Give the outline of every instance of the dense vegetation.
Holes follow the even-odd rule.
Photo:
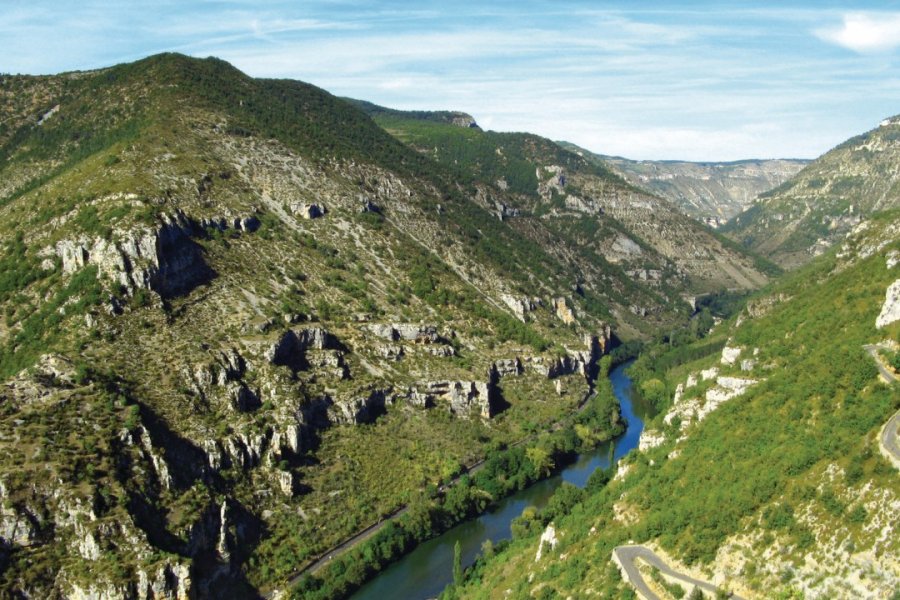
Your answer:
[[[559,549],[570,557],[539,569],[531,565],[537,530],[477,566],[461,593],[466,598],[492,598],[491,589],[511,589],[514,596],[528,596],[531,590],[545,588],[563,597],[583,594],[588,582],[605,597],[617,597],[623,588],[608,558],[613,547],[620,543],[653,541],[688,564],[711,564],[727,542],[742,534],[750,536],[740,577],[745,588],[780,597],[795,597],[800,585],[830,585],[834,594],[849,573],[846,563],[834,565],[836,579],[824,584],[801,572],[804,555],[823,562],[836,545],[851,553],[874,547],[876,553],[896,551],[896,541],[878,541],[872,532],[884,525],[890,509],[877,501],[881,494],[898,495],[895,471],[877,450],[876,432],[900,404],[897,387],[880,384],[874,364],[860,346],[884,335],[900,340],[898,324],[878,333],[873,326],[887,286],[894,279],[880,254],[846,265],[832,255],[794,274],[753,304],[771,307],[765,313],[717,328],[709,337],[684,345],[659,342],[648,348],[632,372],[646,385],[648,376],[664,384],[660,405],[666,405],[676,382],[683,381],[686,374],[718,363],[718,350],[724,344],[760,350],[759,360],[770,367],[757,375],[762,381],[739,398],[722,405],[699,425],[690,427],[688,441],[678,444],[678,457],[669,456],[673,442],[631,457],[628,477],[585,497],[556,523],[565,533]],[[775,544],[787,554],[787,566],[774,576],[761,552]],[[894,213],[878,218],[876,232],[897,219]],[[627,521],[616,516],[624,513],[632,515]]]
[[[462,521],[483,513],[491,504],[548,476],[574,458],[577,454],[622,432],[623,426],[619,416],[618,405],[607,377],[612,358],[607,356],[601,360],[597,391],[586,408],[573,418],[564,420],[562,428],[541,434],[510,447],[493,449],[474,473],[461,475],[443,492],[432,486],[412,500],[398,517],[393,518],[372,537],[329,562],[317,575],[305,575],[292,590],[293,597],[306,599],[323,598],[343,598],[392,562],[420,543],[443,532]],[[547,522],[564,513],[584,494],[578,489],[563,485],[539,517]],[[610,475],[599,472],[588,484],[588,491],[602,487]],[[525,527],[537,527],[536,520]]]

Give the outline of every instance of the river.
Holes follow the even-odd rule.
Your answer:
[[[577,460],[552,477],[535,484],[502,500],[494,510],[457,526],[437,537],[423,543],[410,553],[383,571],[379,576],[362,587],[350,600],[383,600],[387,598],[401,598],[405,600],[423,600],[436,597],[452,580],[452,567],[454,547],[458,541],[461,547],[463,566],[472,565],[484,541],[490,538],[494,543],[511,537],[510,523],[529,505],[543,507],[558,486],[565,481],[583,488],[590,474],[597,468],[609,467],[609,442],[588,453],[580,455]],[[612,369],[610,379],[627,423],[626,431],[615,439],[614,457],[618,459],[637,446],[644,420],[650,413],[649,409],[631,396],[631,379],[624,373],[631,361]]]

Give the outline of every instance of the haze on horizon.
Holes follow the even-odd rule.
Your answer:
[[[638,8],[623,0],[599,3],[585,1],[461,2],[451,6],[431,0],[419,3],[316,0],[306,2],[229,0],[108,3],[86,0],[75,6],[60,1],[6,2],[0,9],[0,72],[42,74],[102,67],[165,51],[223,58],[252,76],[301,79],[337,95],[359,98],[399,109],[448,109],[469,112],[486,129],[533,132],[557,140],[568,140],[598,153],[645,159],[720,161],[747,158],[814,158],[850,136],[875,127],[880,120],[900,112],[900,2],[856,2],[852,11],[837,2],[642,2]]]

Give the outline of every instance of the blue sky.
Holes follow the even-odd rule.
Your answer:
[[[135,2],[0,0],[0,73],[47,73],[101,67],[168,50],[199,56],[218,55],[253,76],[295,78],[313,83],[338,95],[357,97],[400,109],[459,109],[473,114],[483,127],[503,131],[527,131],[571,141],[597,152],[643,159],[730,160],[751,157],[815,157],[851,136],[874,127],[882,118],[900,113],[900,1],[862,2],[666,2],[649,0],[610,2],[562,1],[359,2],[350,0],[274,2],[232,0]]]

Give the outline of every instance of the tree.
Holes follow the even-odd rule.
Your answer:
[[[526,455],[528,459],[532,464],[535,472],[538,477],[544,477],[548,475],[554,467],[554,462],[550,452],[544,448],[539,446],[529,447],[526,451]]]
[[[462,560],[462,554],[460,542],[457,540],[454,545],[453,568],[453,577],[454,585],[460,585],[463,579]]]

